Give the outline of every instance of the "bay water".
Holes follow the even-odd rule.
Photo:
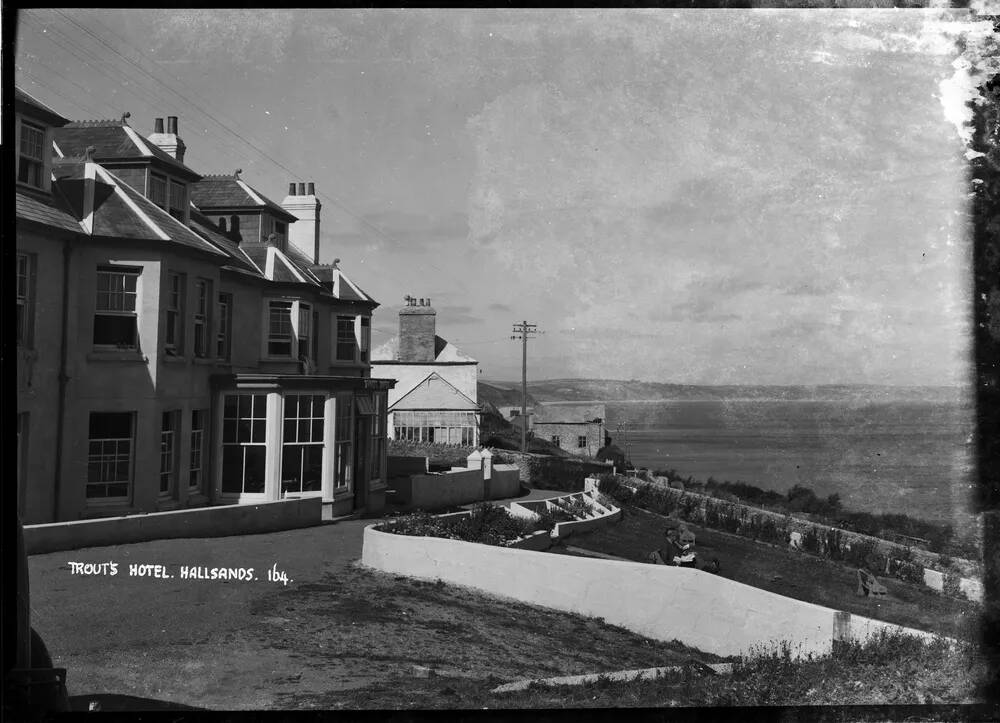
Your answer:
[[[875,513],[896,512],[927,520],[949,521],[961,526],[972,521],[969,513],[973,465],[973,410],[964,404],[943,402],[783,401],[753,400],[606,401],[607,430],[636,466],[654,469],[673,469],[685,477],[745,482],[762,488],[782,492],[796,484],[811,488],[819,497],[839,493],[844,508]],[[625,433],[615,430],[619,422],[627,424]]]

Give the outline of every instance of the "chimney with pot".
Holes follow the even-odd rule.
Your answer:
[[[182,139],[178,138],[178,116],[167,116],[166,132],[164,133],[163,118],[155,118],[154,123],[154,131],[147,140],[183,164],[186,147]]]
[[[436,312],[430,305],[430,299],[417,299],[408,295],[405,299],[406,305],[399,311],[399,338],[398,361],[424,363],[433,362],[435,357]]]
[[[289,190],[288,195],[281,203],[282,208],[297,217],[297,221],[289,225],[287,238],[289,243],[303,253],[315,263],[319,264],[320,234],[320,220],[321,204],[315,194],[315,182],[289,182]]]

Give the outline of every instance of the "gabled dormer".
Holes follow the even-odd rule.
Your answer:
[[[171,116],[173,135],[172,143],[164,142],[173,155],[153,141],[157,138],[156,127],[149,139],[145,139],[128,124],[130,114],[126,113],[118,120],[74,121],[59,129],[56,134],[56,144],[67,158],[83,158],[89,146],[94,148],[91,158],[135,190],[185,224],[190,220],[190,186],[202,177],[183,163],[183,142],[176,135],[176,118]]]
[[[51,169],[52,163],[54,130],[70,122],[19,88],[15,88],[15,146],[18,150],[16,160],[16,174],[18,189],[27,189],[46,194],[51,194]]]
[[[237,169],[230,175],[207,175],[192,187],[191,201],[203,215],[213,220],[220,233],[226,234],[237,243],[258,244],[268,244],[284,252],[288,249],[288,225],[296,221],[297,217],[252,187],[240,178],[241,170]]]

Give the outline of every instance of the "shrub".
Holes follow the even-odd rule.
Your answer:
[[[469,516],[444,520],[422,511],[397,517],[394,521],[380,524],[375,529],[401,535],[430,536],[496,545],[504,545],[531,532],[534,525],[527,520],[513,517],[503,508],[487,503],[482,503],[475,506]]]

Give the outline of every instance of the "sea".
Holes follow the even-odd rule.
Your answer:
[[[974,464],[974,412],[970,406],[947,402],[791,401],[749,400],[606,401],[606,427],[618,446],[627,451],[634,465],[655,470],[673,469],[685,477],[745,482],[766,489],[784,492],[794,485],[809,487],[821,497],[838,493],[845,508],[859,511],[900,513],[931,521],[948,521],[962,528],[974,520],[970,512]],[[625,424],[623,433],[616,430],[620,422]]]

